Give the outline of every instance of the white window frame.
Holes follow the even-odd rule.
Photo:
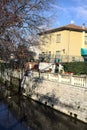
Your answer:
[[[85,37],[85,44],[87,44],[87,34]]]

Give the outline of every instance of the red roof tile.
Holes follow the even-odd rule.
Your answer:
[[[87,28],[86,27],[82,25],[83,26],[78,26],[73,24],[69,24],[64,27],[66,27],[74,29],[87,30]]]
[[[84,26],[78,26],[74,24],[67,24],[69,25],[59,27],[57,28],[52,29],[41,32],[40,35],[45,34],[46,34],[59,31],[64,30],[69,30],[76,31],[80,32],[85,31],[87,32],[87,28]]]

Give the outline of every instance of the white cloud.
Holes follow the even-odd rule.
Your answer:
[[[57,17],[53,20],[56,22],[54,22],[57,26],[60,25],[61,25],[61,20],[62,22],[62,24],[67,23],[73,20],[73,23],[80,24],[84,22],[86,23],[87,21],[87,0],[82,0],[84,1],[80,0],[69,0],[69,3],[67,4],[62,3],[62,5],[59,1],[59,3],[55,5],[56,4],[53,5],[55,9],[55,16],[57,13]]]
[[[75,6],[74,8],[74,6],[67,8],[66,7],[62,8],[61,7],[62,14],[65,13],[63,14],[67,17],[65,18],[72,17],[73,20],[73,17],[79,19],[81,18],[83,20],[87,20],[87,6],[85,5],[83,6]]]
[[[71,20],[70,23],[73,24],[76,22],[73,20]]]
[[[83,7],[79,7],[75,10],[77,11],[77,16],[78,18],[87,19],[87,9]]]

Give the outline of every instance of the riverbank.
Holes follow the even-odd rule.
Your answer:
[[[0,102],[0,130],[3,126],[3,129],[7,130],[8,129],[12,129],[19,130],[17,129],[28,130],[30,129],[35,130],[35,129],[38,130],[66,130],[64,129],[71,130],[85,130],[87,129],[87,125],[69,116],[66,116],[66,115],[51,108],[46,106],[47,105],[42,105],[39,103],[37,103],[29,98],[23,97],[16,95],[10,95],[10,99],[9,97],[2,97],[2,101],[1,99]],[[3,114],[1,110],[4,110],[5,114],[4,113]],[[3,96],[5,96],[4,94]],[[4,123],[5,121],[5,125]],[[4,101],[3,99],[4,98]],[[4,118],[1,118],[2,117]]]
[[[51,108],[59,111],[64,113],[65,114],[74,118],[82,121],[86,123],[87,123],[87,77],[86,75],[76,76],[78,75],[67,74],[63,75],[50,73],[42,73],[34,72],[33,70],[32,74],[30,71],[29,76],[24,76],[21,85],[21,90],[24,90],[23,93],[26,96],[34,100],[51,107]],[[9,75],[5,75],[5,79],[7,79],[10,83],[10,77]],[[13,75],[16,79],[16,75],[18,77],[17,73],[13,73]]]

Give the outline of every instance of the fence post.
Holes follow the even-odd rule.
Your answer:
[[[58,76],[60,77],[58,78],[60,83],[61,83],[61,78],[62,78],[60,74]]]
[[[87,87],[87,76],[86,74],[85,83],[85,87]]]
[[[71,75],[70,79],[71,77],[71,85],[74,85],[74,78],[72,74]]]

